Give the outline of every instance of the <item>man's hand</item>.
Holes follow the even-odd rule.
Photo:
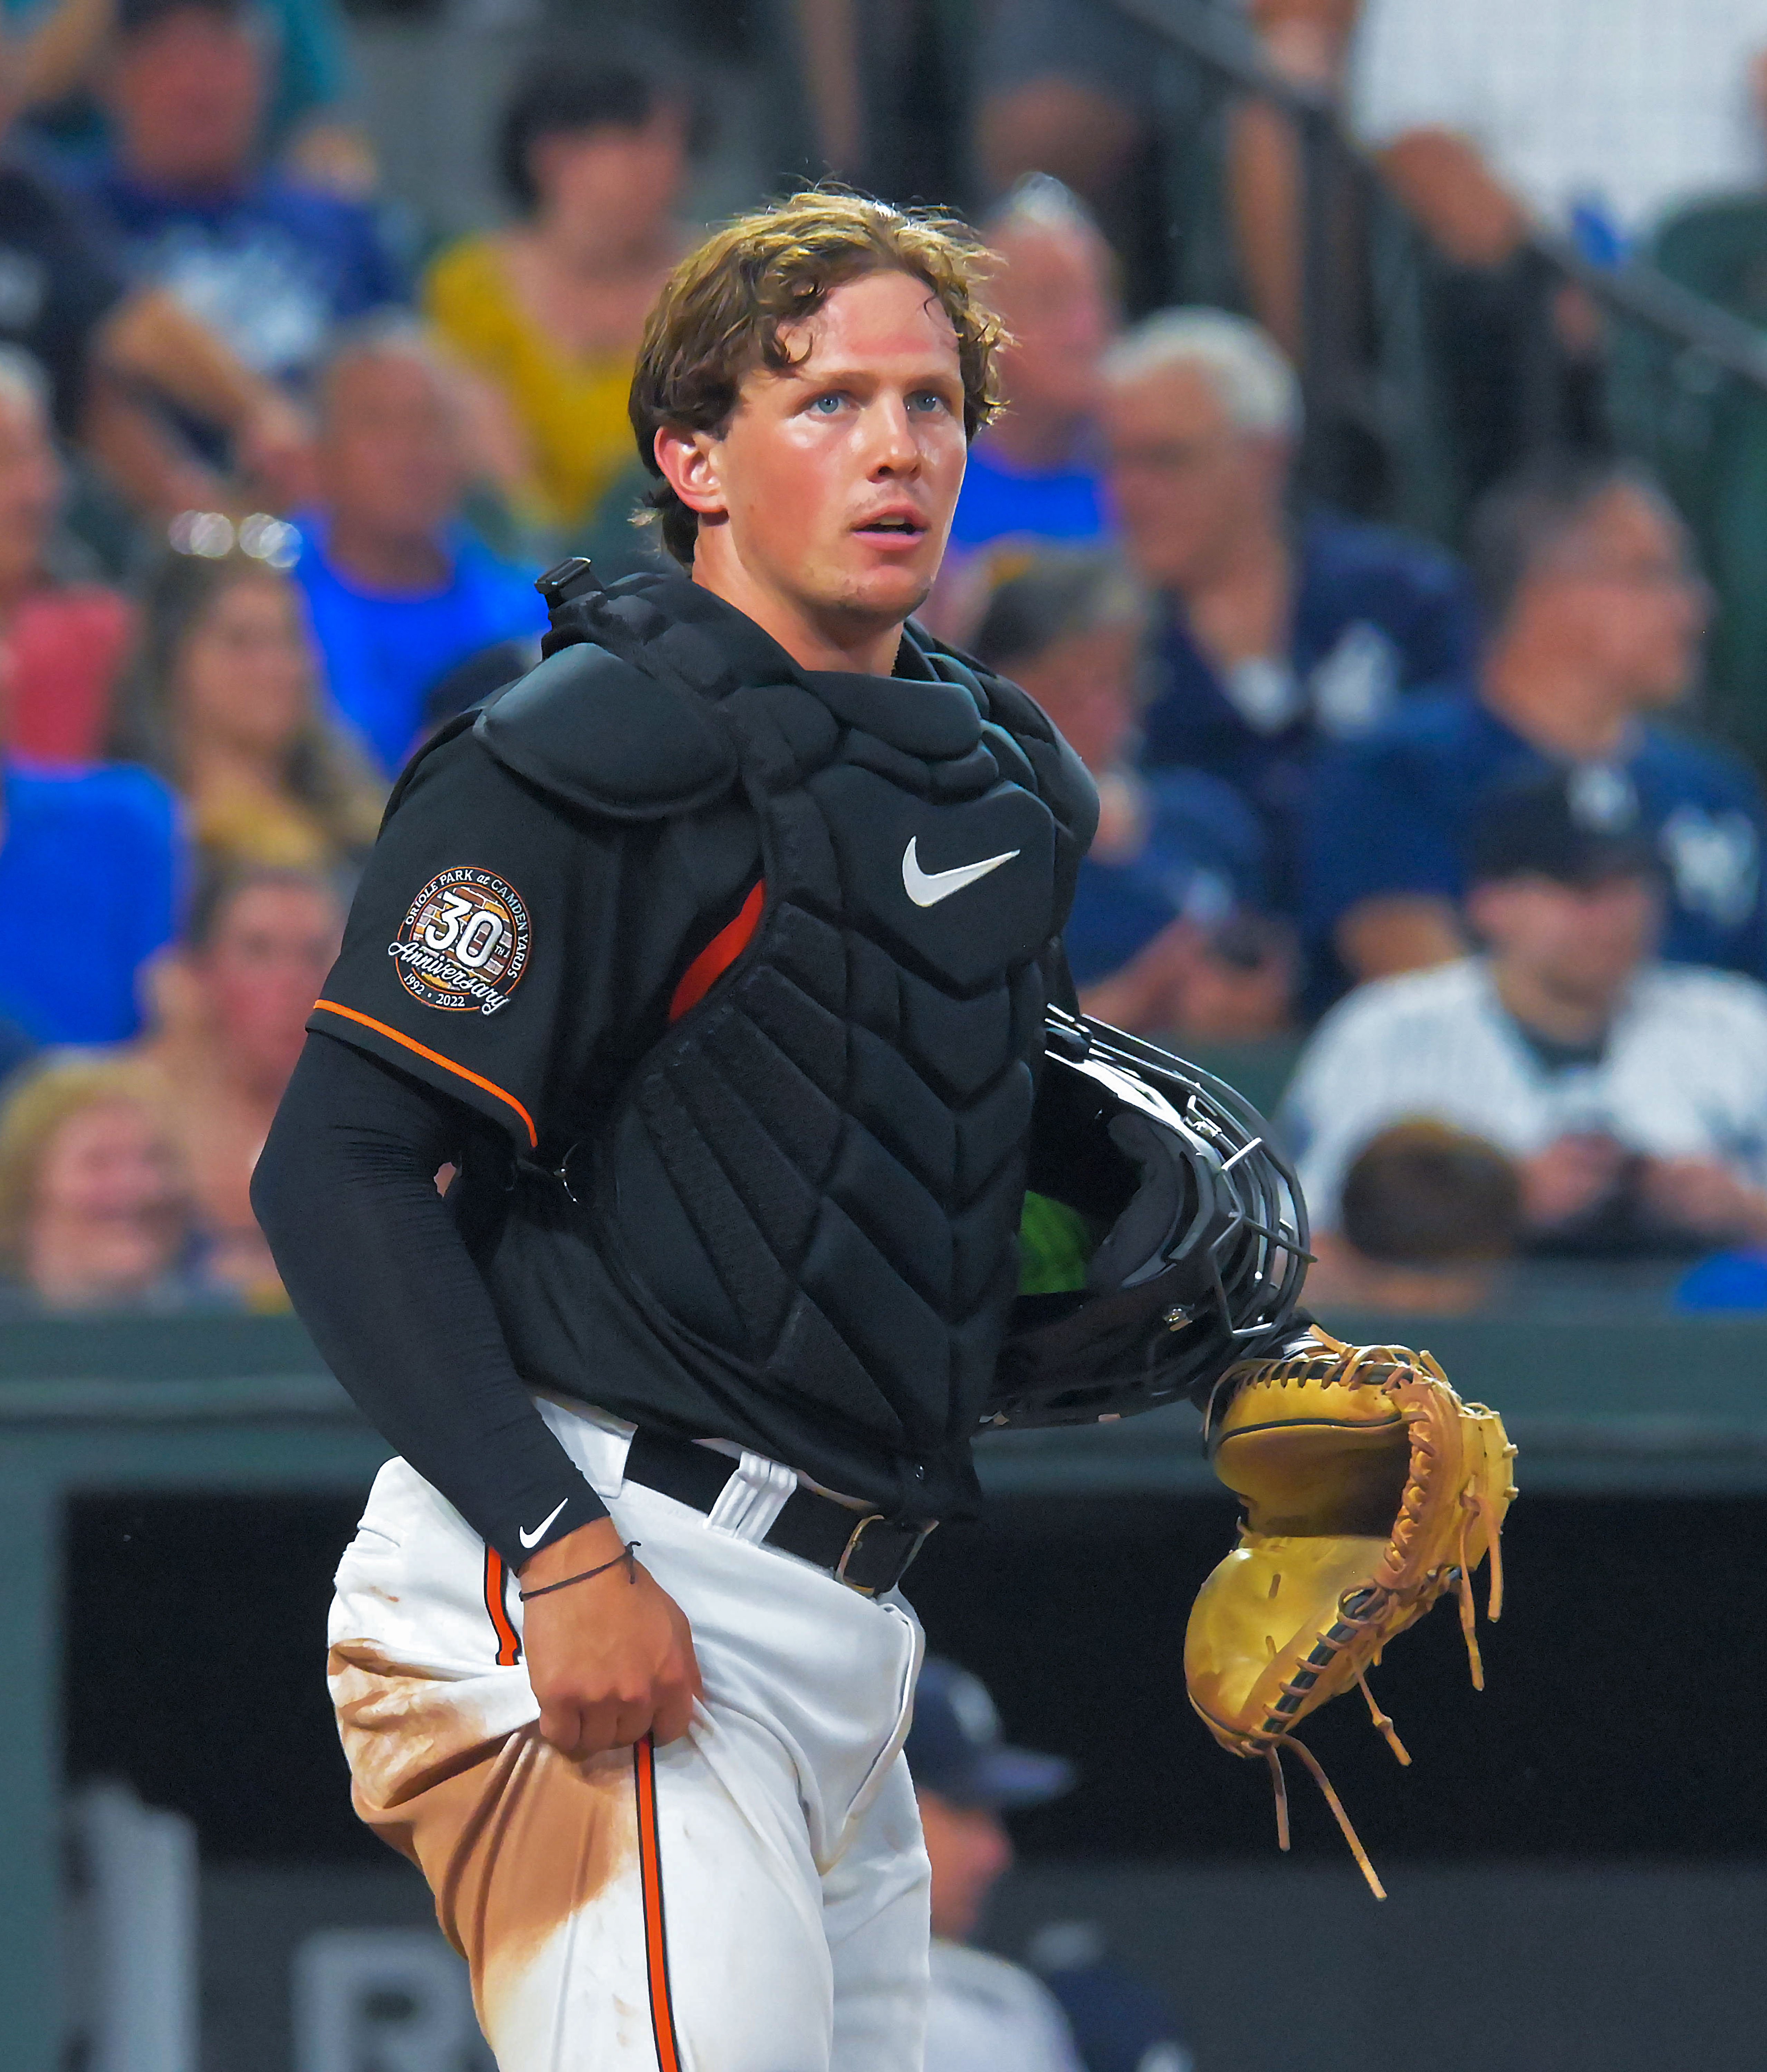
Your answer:
[[[1759,1242],[1767,1236],[1767,1197],[1713,1161],[1691,1156],[1650,1160],[1643,1170],[1640,1190],[1642,1199],[1659,1219],[1675,1227],[1716,1240],[1726,1239]]]
[[[610,1519],[584,1526],[541,1550],[520,1571],[521,1587],[531,1592],[611,1561],[618,1562],[598,1577],[530,1601],[524,1607],[524,1647],[531,1683],[540,1704],[540,1733],[559,1753],[578,1759],[633,1745],[651,1733],[660,1745],[685,1734],[701,1684],[688,1621],[639,1561],[618,1560],[624,1542]]]
[[[1536,1155],[1519,1163],[1523,1208],[1527,1221],[1535,1228],[1549,1229],[1568,1222],[1592,1209],[1617,1186],[1629,1154],[1612,1139],[1596,1133],[1563,1136]]]

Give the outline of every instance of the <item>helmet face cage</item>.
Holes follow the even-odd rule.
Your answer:
[[[1264,1120],[1240,1095],[1210,1075],[1122,1031],[1053,1009],[1048,1013],[1050,1069],[1073,1069],[1103,1091],[1109,1111],[1136,1110],[1179,1141],[1195,1191],[1194,1211],[1158,1253],[1128,1270],[1116,1287],[1060,1301],[1042,1298],[1042,1314],[1009,1333],[986,1424],[1023,1425],[1095,1421],[1154,1407],[1179,1395],[1205,1396],[1229,1364],[1280,1335],[1293,1311],[1309,1258],[1308,1219],[1298,1184],[1287,1161],[1270,1146]]]

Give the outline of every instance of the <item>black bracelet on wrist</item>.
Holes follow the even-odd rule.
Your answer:
[[[624,1562],[627,1564],[629,1583],[635,1585],[635,1564],[633,1559],[635,1550],[642,1544],[635,1540],[624,1547],[620,1553],[607,1562],[561,1581],[530,1590],[519,1590],[518,1601],[524,1602],[561,1590],[603,1573]]]

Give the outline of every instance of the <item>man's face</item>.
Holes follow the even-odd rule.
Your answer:
[[[923,1828],[931,1873],[931,1905],[933,1935],[956,1943],[967,1941],[975,1931],[988,1893],[1013,1860],[1012,1844],[998,1814],[991,1809],[961,1807],[923,1786],[917,1790]]]
[[[1014,341],[1000,356],[1001,384],[1010,409],[1033,415],[1075,418],[1091,416],[1099,403],[1099,362],[1116,327],[1116,312],[1103,242],[1079,227],[1036,224],[1011,228],[993,241],[1003,264],[992,286],[993,303]]]
[[[662,103],[643,124],[598,123],[586,130],[557,131],[540,136],[529,153],[529,171],[539,197],[540,212],[569,225],[577,239],[596,251],[618,251],[649,242],[672,212],[680,198],[688,167],[686,112],[676,104]]]
[[[1517,604],[1589,672],[1610,686],[1617,701],[1629,709],[1651,709],[1672,704],[1685,694],[1695,675],[1708,606],[1707,594],[1691,561],[1686,536],[1672,515],[1652,496],[1623,485],[1605,495],[1529,577]]]
[[[244,175],[254,154],[264,100],[266,68],[261,43],[251,23],[192,6],[162,17],[126,38],[116,56],[110,93],[121,132],[121,155],[129,171],[157,184],[191,188],[227,185]]]
[[[318,886],[273,882],[247,886],[232,899],[195,968],[207,1001],[212,1035],[255,1082],[278,1087],[291,1071],[305,1040],[305,1021],[340,946],[342,920],[336,901]]]
[[[1571,886],[1543,876],[1528,875],[1475,886],[1468,898],[1468,915],[1500,968],[1509,965],[1560,1000],[1586,1008],[1606,1009],[1654,948],[1662,919],[1661,895],[1653,880],[1645,876],[1615,876],[1589,886]]]
[[[1033,659],[1013,664],[1010,673],[1042,708],[1090,771],[1099,775],[1125,761],[1139,715],[1135,680],[1141,630],[1132,623],[1101,626],[1056,641]]]
[[[809,623],[846,635],[879,631],[900,623],[926,599],[941,561],[967,458],[963,385],[956,338],[950,320],[923,282],[901,272],[876,273],[836,287],[814,314],[780,335],[795,364],[783,373],[760,368],[745,377],[724,435],[698,434],[677,483],[701,514],[702,555],[710,533],[728,528],[717,554],[738,563],[748,582]]]
[[[0,392],[0,591],[34,580],[40,571],[43,549],[59,505],[62,488],[61,471],[40,411],[27,400]]]
[[[326,393],[317,454],[322,494],[334,517],[370,532],[399,539],[430,536],[454,516],[466,487],[467,467],[459,401],[442,372],[417,352],[388,351],[350,360],[337,368]]]
[[[1108,384],[1102,414],[1107,443],[1109,491],[1135,571],[1152,586],[1181,594],[1204,581],[1247,536],[1278,525],[1288,457],[1285,442],[1238,431],[1210,380],[1194,365],[1173,364]]]

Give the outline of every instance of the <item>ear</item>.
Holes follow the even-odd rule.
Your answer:
[[[665,426],[655,434],[653,451],[659,469],[682,504],[703,518],[725,516],[726,505],[721,483],[721,442],[710,432]]]
[[[1502,881],[1492,881],[1471,886],[1464,896],[1463,910],[1467,923],[1481,944],[1489,945],[1502,935],[1504,920],[1510,910],[1507,885]]]

